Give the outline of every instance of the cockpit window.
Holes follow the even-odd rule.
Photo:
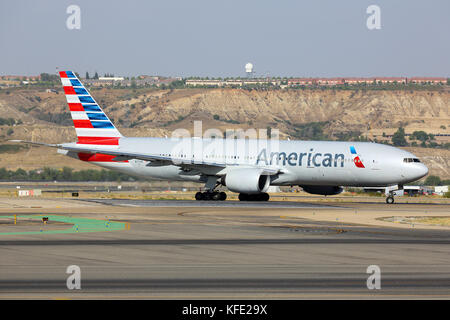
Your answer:
[[[407,163],[412,162],[419,162],[421,161],[417,158],[405,158],[404,157],[403,162]]]

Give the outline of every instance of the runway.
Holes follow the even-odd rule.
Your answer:
[[[412,215],[433,209],[433,214],[448,214],[449,205],[430,206],[426,205],[387,206],[383,204],[342,204],[294,203],[287,207],[191,207],[196,201],[155,201],[130,200],[98,205],[106,199],[95,199],[95,207],[77,207],[73,201],[73,208],[46,210],[55,215],[88,219],[106,219],[130,224],[130,229],[81,233],[13,235],[0,236],[0,298],[87,298],[198,299],[256,299],[363,298],[450,298],[450,229],[401,228],[392,223],[383,226],[344,222],[345,214],[355,215],[363,219],[371,214]],[[68,275],[65,271],[70,264],[81,268],[81,290],[69,290],[66,286]],[[369,290],[367,286],[367,267],[375,264],[381,269],[381,290]],[[22,215],[32,214],[43,209],[23,209]],[[322,220],[331,214],[337,218],[332,221]],[[120,202],[137,206],[119,206]],[[163,206],[167,202],[172,206]]]
[[[244,245],[279,245],[310,244],[308,245],[321,244],[333,245],[342,244],[423,244],[429,245],[433,244],[440,245],[446,245],[450,244],[450,239],[441,240],[431,239],[374,239],[368,238],[366,239],[276,239],[209,239],[191,239],[169,240],[66,240],[57,240],[53,241],[49,240],[27,240],[5,241],[0,241],[0,246],[37,246],[41,247],[50,246],[106,246],[174,246],[193,245],[204,246],[225,245],[229,246]]]
[[[176,266],[169,271],[155,268],[151,271],[147,269],[129,268],[128,272],[133,272],[132,278],[113,270],[107,270],[113,277],[101,277],[87,268],[83,275],[89,279],[82,280],[82,287],[81,291],[73,293],[74,297],[89,297],[132,298],[136,297],[145,298],[178,298],[182,297],[203,298],[266,298],[275,295],[279,298],[290,297],[288,298],[317,297],[328,298],[333,296],[366,298],[381,297],[410,297],[425,296],[447,298],[450,284],[448,273],[443,270],[434,270],[432,276],[424,274],[424,269],[413,272],[385,272],[382,276],[382,288],[378,291],[368,290],[366,286],[367,275],[363,266],[357,269],[353,268],[346,272],[322,273],[300,273],[303,267],[290,267],[291,276],[286,274],[290,271],[286,268],[276,271],[276,277],[271,279],[267,276],[275,274],[274,270],[263,269],[257,266],[247,266],[248,270],[240,269],[242,277],[230,277],[226,274],[231,272],[222,266],[210,265],[207,270],[204,266],[199,268],[197,272],[209,273],[211,268],[224,272],[220,277],[212,278],[197,274],[197,277],[181,278],[174,271],[183,272],[186,266]],[[9,291],[14,294],[52,292],[56,298],[67,292],[64,277],[54,278],[50,279],[40,279],[32,282],[26,279],[2,281],[2,292]],[[161,278],[161,274],[165,274],[165,278]]]
[[[147,207],[201,207],[205,208],[209,207],[214,208],[271,208],[275,209],[284,208],[326,208],[330,207],[338,209],[343,207],[316,203],[298,202],[276,201],[265,202],[252,201],[207,201],[185,200],[144,200],[122,199],[91,199],[86,201],[116,206]]]

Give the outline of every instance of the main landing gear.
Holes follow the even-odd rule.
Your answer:
[[[227,196],[225,192],[213,192],[208,191],[204,192],[197,192],[195,195],[195,199],[198,201],[204,200],[207,201],[222,201],[226,200]]]
[[[225,192],[219,192],[214,190],[221,184],[214,175],[207,178],[205,186],[206,191],[202,192],[197,192],[195,195],[195,199],[198,201],[222,201],[226,200],[227,196]],[[240,201],[268,201],[270,197],[268,193],[258,193],[254,194],[240,193],[238,197]]]
[[[222,201],[226,200],[227,196],[225,192],[219,192],[214,190],[221,184],[217,181],[217,178],[213,176],[209,176],[206,181],[205,187],[206,191],[204,192],[197,192],[195,195],[195,199],[198,201]]]
[[[250,194],[240,193],[238,198],[239,198],[240,201],[268,201],[270,197],[268,193]]]

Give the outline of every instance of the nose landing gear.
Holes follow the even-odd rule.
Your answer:
[[[386,190],[386,203],[388,204],[392,204],[395,202],[394,197],[397,191],[401,191],[400,195],[403,195],[403,185],[395,185],[397,186],[387,187]],[[397,195],[399,195],[398,193]]]
[[[387,204],[393,204],[394,202],[394,197],[392,195],[388,195],[390,196],[387,196],[386,201]]]

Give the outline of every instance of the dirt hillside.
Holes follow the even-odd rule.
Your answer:
[[[419,130],[435,134],[450,134],[450,92],[446,90],[391,91],[387,90],[270,90],[214,89],[188,89],[162,90],[150,88],[130,89],[91,89],[93,95],[124,135],[133,136],[170,136],[174,129],[183,128],[193,131],[193,121],[203,120],[203,129],[216,128],[221,130],[237,128],[280,129],[281,138],[300,139],[302,134],[315,131],[316,127],[301,131],[303,127],[315,121],[325,137],[336,138],[339,134],[351,132],[372,139],[382,140],[382,134],[391,135],[402,125],[407,133]],[[0,140],[23,139],[53,143],[76,140],[67,106],[62,91],[48,93],[43,89],[0,89],[0,118],[12,118],[21,122],[13,126],[0,125]],[[80,162],[67,162],[66,158],[44,148],[31,147],[16,153],[0,153],[0,167],[29,169],[46,166],[60,167],[68,164],[77,169],[92,167]],[[432,174],[437,174],[444,178],[450,178],[450,151],[441,149],[411,148],[413,152],[423,159],[431,169]],[[447,141],[448,137],[437,137],[439,143]]]

